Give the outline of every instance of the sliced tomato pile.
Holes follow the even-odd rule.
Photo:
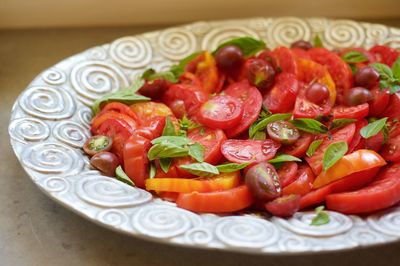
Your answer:
[[[400,62],[398,50],[379,44],[368,50],[360,47],[330,50],[313,46],[307,42],[294,42],[291,47],[278,47],[272,50],[261,48],[266,45],[261,41],[247,37],[237,39],[222,45],[215,51],[200,51],[182,60],[179,64],[164,72],[146,71],[143,75],[144,85],[136,90],[141,96],[123,91],[104,99],[92,110],[98,110],[91,123],[91,133],[96,136],[85,143],[84,149],[91,157],[92,166],[105,173],[115,173],[117,179],[147,190],[164,199],[175,202],[179,207],[196,212],[228,213],[250,208],[262,209],[276,216],[289,217],[299,210],[325,205],[327,209],[349,214],[368,213],[390,207],[400,202]]]

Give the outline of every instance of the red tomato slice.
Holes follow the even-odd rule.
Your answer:
[[[300,158],[304,157],[309,146],[314,139],[314,135],[313,135],[306,133],[302,133],[300,137],[294,144],[290,145],[286,145],[282,148],[283,154],[287,154]]]
[[[379,132],[379,133],[369,138],[364,140],[364,145],[365,149],[369,149],[375,151],[375,152],[379,152],[383,145],[384,141],[384,136],[382,131]]]
[[[293,114],[294,118],[315,118],[321,116],[326,116],[330,114],[331,108],[330,104],[329,103],[325,103],[321,106],[315,104],[308,100],[305,96],[305,90],[301,89],[298,96],[296,100],[295,106]]]
[[[246,208],[252,205],[253,201],[252,195],[250,191],[245,184],[240,186],[229,190],[215,192],[201,193],[197,192],[187,193],[179,195],[176,201],[177,206],[188,210],[196,212],[209,213],[218,213],[233,212],[241,210]]]
[[[373,53],[376,57],[379,62],[386,64],[391,67],[396,60],[399,54],[398,53],[396,50],[387,46],[381,45],[374,45],[369,51]]]
[[[287,186],[296,180],[298,167],[297,163],[293,162],[286,162],[288,163],[284,163],[277,171],[281,186],[283,188]]]
[[[139,136],[133,135],[126,142],[123,150],[124,160],[124,168],[125,172],[129,177],[135,184],[137,186],[141,188],[145,188],[145,181],[148,177],[148,167],[149,161],[147,157],[147,153],[151,146],[151,142],[147,139],[143,137]]]
[[[204,125],[211,128],[218,129],[227,129],[237,126],[241,119],[242,119],[243,113],[242,103],[237,98],[227,95],[221,95],[214,97],[203,104],[198,115],[198,121]]]
[[[303,58],[301,59],[311,60],[311,58],[309,54],[308,54],[306,50],[299,48],[291,48],[291,50],[297,58]]]
[[[138,117],[136,115],[130,108],[130,107],[122,103],[117,102],[113,102],[107,104],[102,108],[101,113],[102,114],[109,111],[112,111],[124,114],[129,116],[135,120],[136,121],[138,121]]]
[[[384,110],[385,110],[389,103],[390,98],[390,94],[389,94],[387,89],[383,90],[379,88],[379,85],[371,90],[371,95],[372,93],[373,98],[372,100],[368,102],[369,106],[369,116],[373,117],[377,117],[382,114]]]
[[[204,161],[211,164],[218,164],[223,157],[221,152],[221,148],[222,144],[227,138],[222,130],[215,130],[206,128],[202,129],[198,128],[193,130],[188,133],[188,137],[195,142],[199,142],[201,144],[205,147],[204,157]]]
[[[394,205],[400,201],[400,163],[396,163],[388,166],[379,173],[377,179],[367,186],[354,192],[341,193],[328,195],[326,199],[328,209],[341,212],[341,213],[350,214],[367,213],[387,208]]]
[[[332,110],[334,119],[335,118],[349,118],[360,119],[365,117],[368,116],[369,110],[369,105],[366,103],[363,104],[349,107],[345,106],[335,106]]]
[[[175,117],[170,108],[166,105],[162,103],[154,102],[150,101],[148,102],[141,102],[130,105],[130,109],[134,112],[138,119],[141,125],[145,125],[147,124],[155,118],[158,117],[164,117],[169,116],[175,118]]]
[[[195,74],[197,78],[198,78],[202,85],[202,87],[208,94],[214,93],[217,87],[219,82],[218,71],[214,57],[208,52],[204,52],[203,55],[203,60],[197,63]]]
[[[400,135],[398,135],[394,137],[389,139],[389,141],[385,144],[383,146],[381,150],[380,149],[380,153],[386,161],[395,162],[400,161]]]
[[[306,160],[312,169],[314,173],[314,174],[318,175],[321,173],[322,169],[322,162],[324,154],[328,146],[333,143],[338,142],[347,142],[349,145],[354,135],[356,127],[354,123],[352,123],[336,131],[336,132],[332,134],[331,139],[327,137],[325,137],[323,142],[322,143],[314,153],[311,157],[305,157]]]
[[[297,179],[293,182],[287,186],[282,189],[282,195],[288,195],[293,194],[304,195],[311,191],[313,182],[314,180],[314,175],[310,167],[306,165],[301,165],[303,166],[300,166],[297,172]]]
[[[325,201],[326,196],[333,193],[336,193],[352,191],[360,188],[371,182],[379,171],[379,167],[374,168],[358,172],[351,174],[340,180],[338,180],[328,185],[309,192],[301,198],[300,203],[300,209],[302,209],[319,204]]]
[[[383,117],[396,118],[400,117],[400,93],[398,92],[396,93],[391,95],[390,98],[389,103],[384,111],[380,116]]]
[[[280,144],[269,139],[265,140],[247,140],[227,139],[222,145],[221,149],[222,153],[227,160],[231,162],[237,163],[256,162],[261,162],[266,161],[272,159],[275,155],[280,146]]]
[[[292,194],[292,195],[283,196],[265,204],[265,209],[273,215],[275,216],[284,217],[289,217],[291,216],[299,210],[300,206],[300,197],[301,196]]]
[[[275,84],[272,89],[267,92],[264,96],[263,106],[273,113],[283,113],[291,111],[293,109],[299,89],[299,83],[296,79],[295,75],[288,73],[282,73],[277,75],[275,79]]]
[[[275,60],[276,63],[278,68],[279,68],[284,72],[288,73],[293,74],[297,77],[298,69],[295,55],[289,48],[285,47],[278,47],[272,51],[272,55]]]
[[[226,135],[230,138],[234,137],[239,135],[248,129],[250,125],[256,121],[260,112],[262,104],[262,97],[260,93],[257,88],[250,85],[247,80],[243,80],[243,81],[235,83],[231,85],[223,92],[227,95],[235,97],[241,101],[243,109],[243,115],[239,125],[233,128],[225,130]]]
[[[356,128],[355,129],[355,133],[353,138],[348,147],[348,153],[350,153],[356,150],[359,146],[362,141],[362,136],[361,138],[360,132],[361,128],[362,128],[368,124],[368,121],[365,119],[360,119],[362,120],[358,120],[355,124]]]
[[[125,114],[113,111],[109,111],[109,112],[100,113],[93,118],[91,122],[91,133],[94,135],[99,134],[97,131],[100,126],[107,120],[113,120],[115,119],[119,121],[123,121],[124,124],[132,130],[136,128],[137,124],[136,120],[129,116]]]
[[[146,138],[150,140],[160,137],[162,133],[165,126],[166,121],[166,117],[157,116],[159,117],[155,117],[152,119],[147,121],[140,127],[136,129],[133,133],[133,134],[141,136]],[[177,121],[175,117],[171,117],[172,122],[173,121]]]

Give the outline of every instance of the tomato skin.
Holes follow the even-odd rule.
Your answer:
[[[398,52],[394,49],[390,47],[382,45],[376,45],[369,49],[370,53],[371,52],[376,56],[377,60],[378,61],[382,63],[386,64],[391,67],[396,60],[398,56]]]
[[[238,98],[242,103],[243,111],[243,115],[239,125],[233,128],[225,130],[226,135],[230,138],[236,137],[248,129],[249,126],[257,120],[260,111],[262,106],[262,97],[260,93],[256,87],[250,85],[246,79],[240,82],[234,83],[227,88],[224,92],[226,94]]]
[[[302,195],[300,196],[307,194],[312,189],[312,185],[314,180],[314,175],[310,167],[306,165],[301,165],[303,166],[300,166],[297,172],[297,179],[287,186],[282,189],[282,195],[288,195],[293,194]]]
[[[233,212],[241,210],[251,206],[254,200],[249,190],[246,185],[242,185],[235,188],[228,190],[215,192],[201,193],[197,192],[187,193],[180,193],[176,201],[177,206],[191,211],[205,213],[220,213]]]
[[[288,73],[282,73],[277,76],[273,88],[267,92],[264,96],[263,106],[267,108],[270,112],[275,113],[283,113],[291,111],[293,109],[299,89],[299,83],[296,79],[295,75]]]
[[[138,118],[134,112],[126,105],[122,103],[116,102],[113,102],[106,104],[102,109],[100,113],[102,114],[111,111],[121,113],[127,115],[132,118],[136,121],[138,121]]]
[[[379,133],[369,138],[364,140],[364,145],[365,149],[369,149],[374,151],[377,152],[382,148],[384,141],[384,136],[382,131],[379,132]]]
[[[138,125],[137,121],[131,117],[125,114],[114,111],[107,111],[109,112],[100,113],[93,118],[91,122],[91,131],[92,135],[99,134],[98,131],[99,127],[103,125],[103,123],[107,120],[117,120],[124,124],[131,131],[135,129]]]
[[[221,149],[222,153],[227,160],[231,162],[237,163],[256,162],[261,162],[266,161],[272,159],[275,155],[280,146],[280,144],[269,139],[263,140],[246,140],[228,139],[222,144]]]
[[[310,134],[306,133],[302,133],[299,138],[294,144],[285,146],[283,148],[283,153],[291,155],[300,158],[304,157],[309,146],[314,139],[314,136]]]
[[[389,139],[389,141],[385,144],[383,146],[381,150],[380,149],[380,153],[386,161],[395,162],[400,161],[400,135],[398,135],[394,137]]]
[[[377,178],[372,183],[365,187],[355,191],[328,195],[326,199],[328,209],[340,212],[346,214],[350,214],[367,213],[387,208],[394,205],[400,201],[400,164],[396,163],[388,166],[378,173]]]
[[[296,162],[286,162],[288,163],[284,163],[278,170],[277,173],[279,177],[281,186],[283,188],[289,185],[294,181],[296,180],[297,174],[298,166]]]
[[[148,177],[148,167],[149,161],[147,157],[147,153],[151,146],[151,141],[141,136],[133,135],[126,141],[123,151],[124,161],[124,168],[125,172],[129,177],[135,184],[137,186],[141,188],[145,188],[145,181]]]
[[[400,117],[400,92],[398,92],[396,93],[391,95],[390,98],[389,103],[387,106],[387,107],[380,116],[381,117],[386,117],[393,118]]]
[[[285,47],[278,47],[272,51],[272,55],[278,67],[284,72],[292,74],[297,75],[298,71],[298,68],[295,55],[289,48]]]
[[[275,216],[284,217],[289,217],[291,216],[299,210],[300,206],[300,197],[299,195],[291,194],[292,195],[283,196],[265,204],[265,209],[273,215]]]
[[[149,120],[144,124],[140,127],[135,130],[134,130],[133,134],[141,136],[146,138],[150,140],[152,140],[161,136],[166,122],[166,118],[164,117],[158,116],[160,117],[154,117],[153,119]],[[171,117],[172,122],[177,120],[173,117]]]
[[[359,146],[363,146],[364,144],[363,145],[364,140],[360,134],[360,129],[367,125],[368,125],[368,121],[365,119],[361,119],[356,122],[355,125],[356,126],[354,136],[348,146],[348,153],[350,153],[358,149],[360,149]]]
[[[361,149],[363,150],[358,150],[350,154],[344,156],[335,163],[332,167],[325,171],[320,174],[315,180],[313,186],[314,188],[318,188],[326,185],[335,181],[343,178],[353,173],[362,171],[377,167],[380,167],[386,164],[385,160],[377,153],[371,150]]]
[[[390,97],[390,95],[387,89],[381,90],[378,85],[377,87],[374,87],[371,91],[373,98],[368,104],[369,104],[369,116],[374,117],[379,117],[383,112],[385,110],[389,103]]]
[[[368,116],[369,110],[369,105],[366,103],[358,105],[349,107],[343,106],[336,106],[332,109],[333,113],[333,116],[335,119],[340,118],[347,118],[360,119]]]
[[[211,164],[216,164],[220,162],[223,157],[221,150],[221,145],[225,142],[227,138],[224,132],[220,129],[215,130],[207,128],[202,129],[197,127],[196,129],[192,130],[188,133],[188,138],[203,145],[205,148],[204,157],[204,161]]]

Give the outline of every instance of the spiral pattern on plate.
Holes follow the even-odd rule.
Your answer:
[[[19,106],[27,113],[31,115],[42,119],[53,120],[59,120],[71,117],[76,109],[76,105],[70,93],[65,90],[61,88],[57,88],[43,85],[44,86],[34,86],[29,88],[20,96],[19,101]]]
[[[334,47],[338,48],[353,47],[359,47],[364,43],[365,37],[364,31],[362,27],[357,23],[352,21],[344,20],[337,20],[335,21],[331,21],[329,25],[324,32],[324,45],[329,48],[333,48]]]
[[[92,112],[89,108],[85,107],[81,107],[78,111],[79,122],[84,126],[88,128],[89,128],[91,123],[92,117]]]
[[[119,89],[125,88],[129,86],[129,81],[122,70],[114,64],[100,61],[85,61],[75,65],[71,72],[70,78],[73,88],[84,98],[88,100],[85,104],[92,102],[108,93],[113,92]]]
[[[172,28],[161,32],[161,33],[158,37],[159,52],[167,58],[173,60],[179,60],[191,54],[197,50],[196,42],[196,38],[194,34],[190,31],[182,28]]]
[[[107,54],[107,50],[104,48],[106,47],[98,46],[93,48],[92,48],[87,51],[86,54],[88,59],[91,60],[98,60],[102,61],[107,59],[108,55]]]
[[[62,142],[75,148],[81,148],[87,139],[90,137],[90,133],[88,129],[83,127],[83,126],[75,122],[69,121],[62,121],[55,126],[53,130],[53,135],[54,137]]]
[[[69,188],[70,186],[67,180],[64,178],[62,177],[52,176],[50,177],[45,179],[42,183],[43,188],[51,192],[58,193],[66,192]]]
[[[202,227],[198,227],[200,228],[193,228],[189,230],[185,233],[185,242],[196,245],[205,245],[212,241],[213,239],[213,235],[210,229]]]
[[[128,217],[123,211],[116,209],[109,209],[101,211],[97,214],[97,218],[103,223],[116,227],[117,227],[124,224],[128,222],[129,218]]]
[[[303,20],[296,18],[287,18],[283,19],[277,19],[272,22],[269,26],[267,30],[267,38],[268,44],[271,43],[275,46],[279,46],[284,45],[288,46],[292,43],[299,40],[308,40],[311,38],[311,34],[309,25]]]
[[[382,25],[369,25],[366,29],[365,33],[370,45],[373,45],[379,43],[380,40],[384,40],[388,37],[389,33],[389,32],[388,28]]]
[[[67,79],[67,75],[61,70],[54,68],[46,70],[42,75],[42,79],[48,84],[53,85],[59,85],[65,83]]]
[[[132,225],[136,230],[145,235],[160,238],[171,238],[182,234],[192,228],[201,224],[201,220],[197,215],[182,209],[165,205],[149,205],[141,208],[134,215],[132,219]]]
[[[349,231],[353,226],[353,222],[348,216],[335,212],[330,211],[328,212],[330,219],[329,223],[323,225],[317,226],[311,225],[312,219],[316,216],[315,212],[298,212],[294,214],[292,218],[285,219],[277,217],[273,217],[271,221],[275,222],[294,233],[309,236],[323,237],[340,234]]]
[[[380,235],[374,231],[369,229],[370,228],[362,228],[356,227],[349,231],[349,236],[351,240],[360,245],[363,246],[375,243],[379,243],[384,242],[384,238]]]
[[[71,175],[80,172],[83,166],[83,161],[80,154],[75,150],[65,145],[58,143],[46,143],[42,142],[37,144],[26,147],[23,151],[21,157],[21,163],[27,167],[39,172],[43,173],[48,174],[56,173],[61,174],[67,173]]]
[[[152,49],[149,42],[145,38],[131,37],[124,37],[114,41],[111,45],[109,53],[112,59],[117,63],[125,67],[130,68],[140,68],[145,67],[151,62],[152,58]]]
[[[22,143],[41,141],[47,139],[50,135],[50,127],[44,122],[38,119],[34,118],[27,117],[25,118],[20,118],[12,120],[9,126],[9,134],[11,138]]]
[[[312,245],[308,239],[304,238],[294,235],[290,235],[281,237],[280,238],[278,242],[278,246],[281,251],[292,250],[296,252],[305,251],[311,249]]]
[[[266,220],[245,216],[238,216],[236,217],[232,216],[219,219],[219,220],[215,228],[215,235],[220,241],[229,246],[244,248],[261,248],[274,243],[279,239],[279,232],[274,224]]]
[[[386,211],[382,213],[368,217],[367,222],[372,228],[387,235],[400,237],[400,207],[398,207],[394,209],[393,208],[389,211]]]
[[[104,207],[111,207],[115,208],[120,207],[130,207],[142,204],[151,200],[152,196],[150,193],[144,190],[132,187],[122,182],[110,177],[97,175],[91,175],[81,178],[76,184],[75,189],[78,197],[87,202],[94,205]]]

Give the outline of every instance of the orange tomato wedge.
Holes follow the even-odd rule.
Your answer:
[[[193,179],[183,178],[157,178],[147,179],[145,183],[146,190],[150,190],[167,192],[171,192],[188,193],[196,191],[197,192],[207,192],[227,190],[235,187],[239,185],[240,179],[240,172],[238,171],[228,173],[223,173],[215,176],[211,178]]]
[[[130,109],[135,113],[138,118],[142,123],[150,120],[154,118],[159,116],[163,117],[170,116],[174,117],[174,116],[170,108],[166,105],[162,103],[152,102],[154,101],[150,101],[148,102],[141,102],[130,105]]]
[[[208,52],[204,52],[204,60],[198,63],[197,66],[195,74],[198,78],[202,84],[202,88],[207,92],[210,93],[214,93],[215,90],[218,85],[219,81],[218,71],[214,57]]]
[[[356,172],[370,169],[376,167],[385,166],[386,162],[379,154],[372,150],[361,149],[354,152],[344,156],[339,160],[330,168],[327,171],[323,171],[315,180],[313,184],[313,188],[319,188]]]

